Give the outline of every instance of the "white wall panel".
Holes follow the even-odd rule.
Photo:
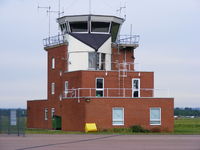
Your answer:
[[[84,70],[87,70],[88,68],[88,53],[86,52],[83,52],[79,53],[69,53],[69,61],[68,68],[69,66],[68,71]]]

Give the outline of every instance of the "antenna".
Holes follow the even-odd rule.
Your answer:
[[[125,2],[124,7],[123,5],[122,7],[120,3],[120,8],[116,10],[117,14],[118,12],[120,17],[121,17],[122,10],[125,9],[126,9],[126,4]],[[126,19],[126,14],[124,16]]]
[[[91,0],[89,0],[89,14],[91,14]]]
[[[49,17],[49,26],[48,24],[49,28],[48,34],[50,38],[51,30],[51,13],[57,13],[58,14],[58,18],[60,18],[61,14],[64,14],[64,11],[61,12],[60,9],[60,0],[58,0],[58,11],[51,10],[51,7],[50,6],[46,7],[48,6],[39,6],[39,3],[38,5],[38,9],[44,9],[48,10],[46,11]],[[59,25],[58,28],[59,30]]]
[[[130,43],[132,43],[132,38],[133,32],[132,34],[133,27],[131,23],[130,28]]]
[[[51,7],[50,6],[46,7],[48,6],[43,7],[45,6],[39,6],[38,4],[38,10],[41,9],[46,9],[47,11],[47,12],[49,16],[49,32],[48,33],[50,38],[50,13],[49,14],[48,11],[49,13],[51,9]]]

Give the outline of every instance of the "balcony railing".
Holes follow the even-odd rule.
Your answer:
[[[43,43],[44,47],[48,47],[61,44],[67,41],[65,40],[64,35],[57,35],[55,36],[49,37],[45,39],[43,39]]]
[[[119,35],[118,38],[117,42],[115,43],[119,44],[123,44],[134,45],[138,45],[139,44],[140,36],[138,35]]]
[[[140,36],[138,35],[119,35],[118,38],[119,39],[115,42],[118,44],[123,44],[134,45],[138,45],[139,43]],[[64,35],[55,35],[57,36],[53,36],[43,39],[43,43],[44,47],[48,47],[64,43],[65,42],[67,42],[65,38],[64,39]]]
[[[84,98],[127,98],[148,97],[168,97],[169,95],[169,90],[165,89],[160,89],[142,88],[138,89],[126,88],[106,88],[102,89],[90,88],[78,88],[74,89],[69,89],[63,92],[63,98]]]

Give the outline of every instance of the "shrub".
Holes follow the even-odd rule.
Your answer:
[[[113,127],[112,132],[119,133],[130,132],[130,129],[128,128],[114,128]]]
[[[130,127],[131,131],[134,132],[148,132],[150,131],[145,129],[139,125],[134,125]]]

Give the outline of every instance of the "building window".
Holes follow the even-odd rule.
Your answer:
[[[99,32],[108,33],[110,28],[110,22],[91,22],[91,32]]]
[[[150,108],[150,125],[161,125],[161,108]]]
[[[140,97],[140,79],[136,78],[134,79],[132,79],[132,97]]]
[[[47,120],[48,120],[48,108],[45,108],[44,113],[44,119]]]
[[[70,25],[71,32],[88,32],[88,23],[86,22],[71,22],[69,23]]]
[[[68,81],[65,81],[64,86],[64,93],[67,94],[68,94]]]
[[[102,78],[96,78],[96,96],[99,97],[103,97],[104,95],[104,79]]]
[[[94,52],[89,52],[88,55],[89,69],[95,70],[96,69],[96,65],[97,59],[96,61],[97,57],[96,59],[96,53]]]
[[[51,117],[53,118],[55,115],[55,108],[51,108]]]
[[[63,24],[60,25],[60,26],[62,33],[67,33],[67,24],[65,23]]]
[[[99,53],[101,54],[100,57],[99,69],[101,70],[105,70],[105,53]]]
[[[51,83],[51,93],[52,95],[55,94],[55,83]]]
[[[93,52],[89,52],[88,55],[88,61],[89,65],[88,63],[89,69],[96,70],[105,70],[105,57],[106,57],[105,53],[99,53]]]
[[[55,69],[55,58],[52,58],[51,65],[52,65],[52,69]]]
[[[112,125],[124,125],[124,108],[116,108],[118,107],[112,109]]]
[[[120,26],[120,24],[112,22],[111,33],[112,38],[112,42],[115,42],[117,38],[118,33]]]

